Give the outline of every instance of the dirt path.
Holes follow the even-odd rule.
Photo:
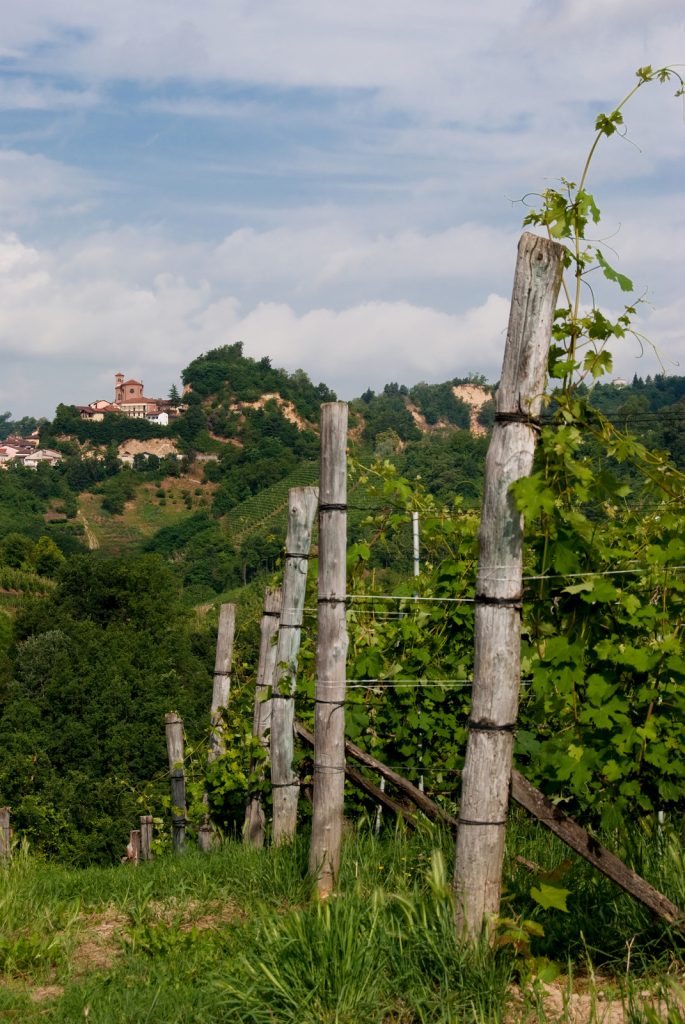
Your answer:
[[[91,528],[82,510],[78,510],[77,517],[83,525],[87,543],[88,549],[92,551],[97,549],[100,547],[100,543],[97,537]]]

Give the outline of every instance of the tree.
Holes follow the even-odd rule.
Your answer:
[[[65,557],[52,539],[46,536],[42,536],[37,540],[33,553],[33,560],[36,571],[39,575],[48,576],[54,576],[65,562]]]

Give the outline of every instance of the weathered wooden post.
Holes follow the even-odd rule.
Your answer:
[[[228,705],[230,694],[231,673],[235,627],[235,604],[225,603],[220,606],[213,680],[213,690],[211,708],[211,728],[208,752],[208,764],[213,763],[224,751],[224,728],[223,711]],[[204,852],[210,852],[215,845],[215,834],[209,818],[208,797],[206,791],[202,797],[205,808],[202,823],[198,831],[198,848]]]
[[[260,627],[260,647],[255,692],[253,723],[253,735],[268,752],[269,746],[266,734],[270,728],[272,701],[264,699],[269,688],[273,683],[276,666],[277,647],[276,642],[282,603],[282,592],[280,588],[266,588],[263,611]],[[260,794],[248,794],[244,832],[244,842],[255,847],[264,846],[265,814]]]
[[[296,830],[299,781],[292,769],[294,745],[293,729],[294,713],[294,696],[312,529],[318,501],[318,489],[313,487],[300,487],[289,490],[289,512],[282,597],[283,606],[279,626],[271,715],[271,770],[273,793],[273,840],[275,844],[291,840]]]
[[[151,861],[153,858],[152,849],[153,827],[153,817],[150,815],[140,815],[140,859],[143,861]]]
[[[235,604],[225,603],[220,606],[213,683],[213,691],[211,709],[211,724],[212,728],[208,758],[210,763],[224,752],[223,741],[224,726],[222,711],[229,703],[233,649],[235,630]]]
[[[137,867],[141,859],[141,830],[131,830],[130,833],[129,848],[130,852],[129,861],[133,866]]]
[[[186,813],[183,720],[174,712],[165,714],[166,739],[171,783],[172,807],[172,832],[173,848],[175,853],[182,852],[185,841]]]
[[[10,819],[10,808],[6,806],[0,808],[0,860],[9,860],[11,856],[11,842]]]
[[[501,877],[520,676],[520,616],[522,596],[522,545],[523,521],[511,493],[511,484],[532,472],[536,425],[545,386],[548,354],[553,318],[562,274],[565,249],[562,245],[526,232],[520,238],[501,380],[496,396],[495,423],[487,455],[480,535],[480,554],[476,587],[474,684],[459,815],[454,880],[457,903],[456,922],[458,933],[476,939],[487,921],[499,913]]]
[[[344,807],[346,659],[348,643],[346,623],[347,430],[348,408],[345,402],[323,403],[321,411],[321,456],[320,479],[317,672],[315,699],[315,734],[313,784],[313,812],[309,865],[310,873],[315,874],[319,895],[325,897],[333,890],[339,869]]]

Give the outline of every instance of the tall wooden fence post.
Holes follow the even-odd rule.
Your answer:
[[[153,858],[152,849],[153,827],[153,817],[150,815],[140,815],[140,859],[143,861],[151,861]]]
[[[165,714],[166,739],[171,785],[172,807],[172,832],[173,848],[175,853],[182,852],[185,841],[186,813],[183,720],[174,712]]]
[[[271,771],[273,791],[273,840],[276,844],[293,839],[296,828],[299,781],[292,769],[294,746],[293,728],[294,714],[294,696],[312,529],[318,501],[318,488],[302,487],[289,490],[289,512],[282,598],[283,603],[278,636],[271,716]]]
[[[220,606],[216,648],[211,711],[211,732],[208,759],[211,763],[224,752],[224,726],[222,710],[228,706],[230,693],[232,660],[235,630],[235,604],[225,603]]]
[[[225,750],[224,738],[225,726],[222,712],[229,704],[235,625],[235,604],[224,603],[220,607],[214,670],[212,699],[210,716],[211,728],[208,751],[208,764],[213,763]],[[202,798],[205,809],[202,823],[198,832],[198,847],[203,852],[209,852],[215,844],[215,834],[210,821],[208,806],[208,796],[206,790]]]
[[[282,603],[282,592],[280,588],[266,588],[263,611],[260,627],[260,647],[256,682],[253,721],[253,737],[259,741],[267,753],[270,745],[265,737],[270,728],[272,704],[271,699],[265,700],[265,695],[273,682],[276,665],[277,646],[275,642],[277,635]],[[248,795],[244,831],[244,842],[254,847],[264,846],[265,828],[265,814],[262,800],[259,792]],[[259,778],[264,779],[263,771]]]
[[[499,913],[501,877],[520,676],[520,615],[522,596],[522,547],[523,521],[511,493],[511,484],[532,472],[536,423],[544,390],[551,330],[563,268],[564,246],[526,232],[520,238],[501,380],[496,396],[495,423],[487,455],[480,534],[480,553],[476,589],[474,675],[472,704],[458,824],[454,881],[456,897],[456,924],[458,933],[476,939],[487,920]]]
[[[344,807],[346,658],[348,643],[346,622],[347,446],[348,407],[343,401],[321,405],[321,457],[320,480],[317,671],[315,698],[315,734],[313,784],[313,811],[309,866],[310,872],[316,875],[318,893],[325,898],[333,889],[339,871]]]
[[[9,860],[11,856],[10,812],[10,808],[6,806],[0,808],[0,860]]]

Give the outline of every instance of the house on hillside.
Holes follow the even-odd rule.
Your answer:
[[[37,449],[24,458],[24,465],[28,468],[37,469],[39,464],[47,464],[53,467],[62,461],[62,456],[59,452],[49,449]]]
[[[19,435],[10,435],[2,441],[2,445],[13,445],[25,448],[38,448],[40,443],[39,436],[39,431],[35,430],[27,437],[23,437]]]
[[[35,452],[33,446],[24,442],[24,439],[18,439],[22,441],[20,445],[15,438],[12,442],[6,441],[0,446],[0,467],[5,468],[11,463],[18,464],[24,464],[26,458]]]
[[[85,406],[77,406],[76,408],[80,415],[81,419],[97,422],[104,420],[105,413],[119,413],[120,409],[115,405],[106,400],[97,400]]]

